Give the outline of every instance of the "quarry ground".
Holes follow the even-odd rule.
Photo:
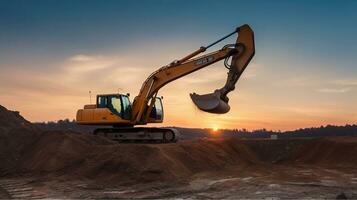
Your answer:
[[[197,139],[181,141],[175,144],[120,144],[101,137],[66,131],[42,131],[37,129],[15,112],[0,107],[0,198],[30,199],[51,198],[97,198],[148,198],[152,199],[191,198],[217,199],[258,198],[325,198],[332,199],[345,197],[357,199],[357,137],[332,137],[301,139],[281,139],[277,140],[228,138],[224,139]]]
[[[56,140],[62,141],[57,143],[46,140],[47,146],[40,141],[39,145],[44,147],[29,154],[31,160],[23,163],[27,169],[15,172],[10,169],[4,172],[0,180],[0,194],[2,198],[143,198],[210,198],[215,199],[230,198],[234,199],[241,198],[323,198],[334,199],[343,193],[347,198],[357,198],[357,168],[353,159],[349,156],[356,152],[356,148],[351,148],[357,145],[357,138],[328,138],[312,139],[268,140],[246,140],[228,139],[183,141],[177,144],[114,144],[114,143],[95,145],[90,148],[86,147],[87,153],[79,149],[74,148],[70,138],[83,137],[87,136],[68,133],[56,133]],[[325,148],[332,148],[322,152],[315,152]]]
[[[277,167],[271,167],[269,171],[263,172],[259,171],[247,173],[244,169],[236,170],[227,170],[223,172],[200,173],[185,180],[177,181],[127,184],[100,184],[95,181],[88,179],[70,179],[53,176],[38,176],[29,174],[19,177],[10,177],[1,179],[0,184],[2,188],[2,198],[23,198],[27,199],[32,198],[97,198],[148,198],[152,199],[163,198],[202,198],[206,199],[269,198],[315,198],[323,198],[334,199],[343,193],[346,197],[356,199],[357,195],[357,178],[355,169],[328,169],[319,167],[303,166],[279,166]]]

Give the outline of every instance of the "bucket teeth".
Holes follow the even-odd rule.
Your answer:
[[[194,93],[190,94],[190,96],[195,105],[201,110],[206,112],[218,114],[222,114],[226,113],[230,110],[230,106],[224,101],[220,98],[220,93],[216,92],[213,93],[201,95]]]

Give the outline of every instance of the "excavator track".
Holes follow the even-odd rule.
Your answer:
[[[155,128],[137,127],[133,127],[135,128],[129,127],[131,128],[101,128],[94,130],[93,134],[98,136],[102,136],[112,140],[117,141],[121,143],[176,143],[178,140],[180,135],[179,131],[173,128]]]

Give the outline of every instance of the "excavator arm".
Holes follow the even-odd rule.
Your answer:
[[[228,65],[227,60],[225,60],[225,67],[229,70],[227,80],[224,86],[220,89],[215,90],[212,94],[199,95],[194,93],[190,94],[191,98],[197,107],[202,110],[207,112],[220,114],[228,112],[230,110],[230,106],[228,104],[229,99],[227,96],[227,94],[235,89],[235,85],[241,75],[255,54],[254,33],[248,25],[244,25],[237,28],[238,36],[235,46],[237,53],[232,56],[231,65]]]
[[[227,81],[223,88],[214,91],[214,93],[205,95],[191,94],[191,98],[198,108],[204,111],[214,113],[225,113],[229,111],[228,99],[227,94],[235,88],[235,85],[240,76],[254,55],[254,34],[248,25],[243,25],[228,35],[206,47],[201,47],[197,50],[189,55],[181,59],[161,68],[150,75],[143,84],[138,96],[136,96],[133,102],[131,124],[145,124],[148,118],[156,99],[156,96],[160,88],[172,81],[224,59],[226,67],[229,69]],[[238,37],[236,43],[232,45],[226,45],[220,50],[198,57],[194,57],[205,51],[210,47],[236,33],[238,33]],[[232,57],[231,65],[228,65],[228,58]]]

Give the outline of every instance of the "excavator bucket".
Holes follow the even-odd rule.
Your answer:
[[[235,89],[235,85],[238,80],[240,76],[251,60],[255,53],[254,38],[254,33],[248,25],[244,25],[236,29],[238,36],[235,46],[237,53],[232,55],[232,59],[231,64],[228,68],[229,70],[227,80],[225,85],[220,89],[215,90],[213,93],[201,95],[195,94],[197,93],[190,94],[191,98],[194,103],[200,110],[211,113],[222,114],[226,113],[230,110],[230,106],[228,104],[229,98],[228,100],[227,94]]]
[[[190,96],[195,105],[201,110],[206,112],[218,114],[222,114],[226,113],[230,110],[230,106],[227,103],[220,99],[220,94],[215,92],[213,93],[203,95],[195,94],[197,93],[190,94]]]

